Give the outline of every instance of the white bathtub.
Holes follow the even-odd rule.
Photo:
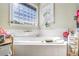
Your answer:
[[[20,56],[66,56],[67,52],[67,43],[62,41],[63,42],[55,42],[47,43],[43,41],[47,38],[42,37],[38,38],[35,38],[31,37],[33,38],[29,37],[31,38],[27,37],[29,38],[24,38],[25,39],[19,38],[18,39],[16,38],[14,42],[15,48],[15,55]],[[27,39],[28,39],[30,40],[28,41]],[[57,39],[56,37],[55,39]],[[33,39],[33,41],[31,40]],[[51,39],[51,38],[50,37],[50,39]],[[42,40],[39,40],[40,39]]]

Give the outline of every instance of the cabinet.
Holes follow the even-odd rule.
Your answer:
[[[6,38],[3,43],[0,43],[0,56],[11,56],[13,53],[13,42],[12,38]]]
[[[68,41],[68,56],[78,56],[78,44],[79,38],[74,36],[69,36]]]
[[[10,45],[6,45],[4,46],[0,46],[0,56],[7,56],[12,54],[10,49]]]

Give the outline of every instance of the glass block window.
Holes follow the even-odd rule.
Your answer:
[[[12,4],[11,11],[11,18],[12,16],[11,21],[12,23],[21,24],[34,23],[36,19],[37,15],[37,11],[35,7],[29,4],[25,3],[19,3],[17,4]]]

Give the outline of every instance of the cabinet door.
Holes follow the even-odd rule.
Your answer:
[[[68,43],[69,41],[68,46],[68,55],[71,56],[78,56],[78,40],[79,38],[74,37],[70,37],[68,40],[69,40]]]
[[[4,45],[6,46],[0,46],[0,56],[5,56],[9,55],[9,45]]]

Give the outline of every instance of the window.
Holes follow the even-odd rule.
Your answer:
[[[32,4],[22,3],[15,3],[17,4],[12,4],[11,7],[11,23],[18,24],[34,24],[37,20],[38,16],[37,15],[37,8],[36,7],[31,5]]]

